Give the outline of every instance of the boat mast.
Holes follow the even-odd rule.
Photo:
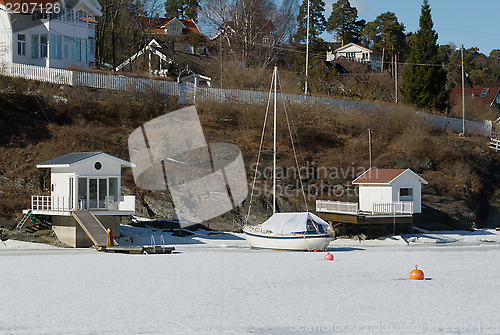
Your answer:
[[[273,155],[273,215],[276,211],[276,129],[276,125],[277,95],[277,68],[275,65],[274,70],[274,104],[274,129],[273,134],[274,138]]]

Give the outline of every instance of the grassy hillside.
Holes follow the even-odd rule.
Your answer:
[[[411,168],[430,183],[423,188],[423,203],[427,207],[418,225],[424,228],[464,228],[494,224],[500,212],[498,154],[487,149],[487,139],[482,137],[460,137],[453,133],[434,129],[419,119],[409,110],[395,106],[388,112],[373,111],[339,110],[316,105],[288,105],[287,109],[292,118],[298,141],[299,160],[308,170],[301,170],[309,208],[314,208],[315,199],[356,200],[355,188],[349,183],[355,176],[369,167],[367,128],[372,129],[374,166],[384,168]],[[69,152],[84,151],[102,151],[128,160],[127,137],[136,127],[164,113],[177,109],[176,99],[153,94],[138,94],[67,87],[0,77],[0,207],[0,215],[18,218],[22,210],[28,207],[31,194],[48,194],[49,173],[34,167],[37,163]],[[266,108],[236,104],[200,103],[197,107],[208,143],[227,142],[237,144],[242,150],[250,185]],[[287,121],[280,115],[280,150],[277,162],[281,169],[280,184],[289,186],[278,198],[281,209],[303,209],[302,195],[297,189],[298,178],[293,173],[295,164],[285,126]],[[137,208],[140,215],[169,219],[174,212],[168,192],[152,192],[135,188],[130,170],[125,170],[123,192],[137,195]],[[261,220],[270,210],[269,180],[267,173],[257,181],[261,191],[252,207],[252,220]],[[243,207],[206,223],[212,228],[235,229],[247,212],[248,200]],[[270,168],[272,156],[265,152],[261,166]],[[264,141],[265,150],[272,147],[270,134]]]

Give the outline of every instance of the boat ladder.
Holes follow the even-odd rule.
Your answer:
[[[31,208],[22,218],[21,220],[16,227],[16,228],[18,231],[22,231],[24,230],[26,225],[29,221],[31,217],[32,213],[32,212]]]

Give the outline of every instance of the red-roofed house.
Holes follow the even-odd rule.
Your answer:
[[[176,37],[191,34],[197,34],[202,35],[199,29],[194,21],[189,19],[183,19],[173,18],[159,28],[153,29],[152,28],[151,33],[155,34],[159,34]]]
[[[490,88],[482,87],[480,88],[465,88],[465,97],[472,97],[477,99],[490,107],[495,107],[500,108],[500,87],[492,87]],[[450,97],[453,104],[461,103],[462,99],[462,88],[453,88],[450,93]]]
[[[95,17],[101,15],[101,7],[98,0],[65,1],[61,0],[36,0],[32,1],[10,0],[0,0],[0,62],[8,64],[16,63],[54,68],[60,68],[72,66],[88,67],[95,62],[95,27],[97,23]]]
[[[366,212],[374,212],[374,204],[389,204],[399,202],[405,202],[412,203],[412,213],[421,213],[421,185],[428,183],[410,169],[378,169],[374,168],[367,171],[352,182],[355,185],[359,185],[359,210]]]

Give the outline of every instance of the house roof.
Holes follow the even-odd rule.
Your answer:
[[[180,22],[183,27],[182,32],[183,36],[191,33],[200,34],[201,34],[200,30],[199,29],[194,21],[190,19],[183,19],[173,18],[169,20],[167,20],[169,21],[160,27],[161,28],[166,28],[166,26],[176,21]],[[165,30],[163,30],[163,33],[166,34]]]
[[[355,43],[349,43],[339,48],[335,49],[335,52],[343,51],[345,49],[351,46],[355,46],[369,52],[376,53],[380,53],[378,52],[363,46],[359,45]]]
[[[415,176],[419,179],[421,183],[427,184],[427,182],[410,169],[380,169],[375,168],[368,170],[352,182],[354,184],[390,184],[394,180],[407,171]]]
[[[49,160],[41,163],[37,164],[37,168],[65,167],[70,167],[76,164],[82,163],[84,161],[97,156],[103,155],[118,161],[120,161],[123,167],[134,167],[135,164],[129,162],[121,159],[102,152],[78,152],[76,153],[69,153]]]
[[[489,106],[493,106],[496,98],[500,93],[500,87],[481,87],[477,88],[465,88],[465,97],[471,97],[479,98],[481,101]],[[457,103],[461,101],[462,97],[462,88],[452,88],[450,93],[450,97],[453,103]]]

